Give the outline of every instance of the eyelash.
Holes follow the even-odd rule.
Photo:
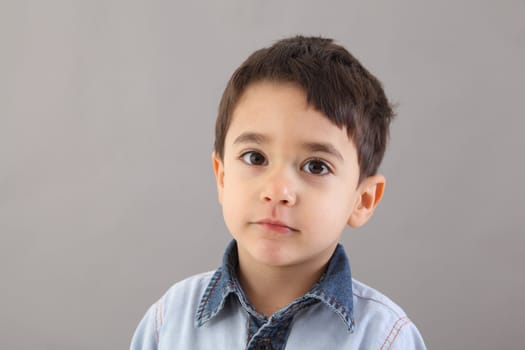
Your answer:
[[[317,158],[311,158],[306,161],[301,167],[301,171],[302,170],[309,174],[317,176],[322,176],[330,174],[333,174],[333,170],[327,162],[321,159]],[[244,152],[240,155],[239,159],[246,164],[254,166],[261,166],[266,165],[267,161],[265,156],[260,152],[251,150]],[[312,162],[318,162],[323,168],[323,173],[314,173],[310,171],[307,171],[305,167],[309,164]],[[257,155],[263,158],[264,162],[261,164],[254,164],[249,160],[249,156],[253,155]]]

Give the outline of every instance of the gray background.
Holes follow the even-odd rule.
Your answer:
[[[390,98],[399,104],[390,145],[382,169],[388,180],[386,195],[372,221],[362,229],[345,232],[343,239],[351,258],[354,276],[386,293],[407,311],[432,349],[523,349],[525,237],[520,215],[524,208],[523,113],[525,74],[525,1],[323,1],[83,1],[0,1],[0,348],[4,349],[125,349],[144,311],[174,282],[195,273],[216,268],[229,238],[217,200],[210,159],[215,115],[220,95],[230,74],[252,51],[291,34],[319,34],[337,39],[381,79]]]

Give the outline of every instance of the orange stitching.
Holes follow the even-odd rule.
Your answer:
[[[403,327],[408,324],[412,322],[407,318],[403,324],[399,327],[396,334],[392,340],[390,344],[390,345],[387,350],[389,350],[391,348],[400,332]]]
[[[392,328],[388,335],[385,339],[384,342],[381,347],[380,350],[382,350],[385,346],[388,340],[392,334],[398,323],[399,322],[402,320],[407,319],[407,316],[403,316],[397,320],[396,321],[392,327]]]

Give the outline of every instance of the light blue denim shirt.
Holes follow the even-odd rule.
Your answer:
[[[422,338],[415,326],[401,309],[389,299],[372,288],[352,279],[348,260],[343,247],[338,245],[323,276],[305,295],[269,317],[260,314],[251,306],[236,277],[236,267],[238,262],[236,242],[232,241],[226,250],[221,267],[215,271],[194,276],[173,285],[147,312],[135,331],[131,345],[131,350],[204,349],[209,350],[262,349],[274,350],[345,349],[401,349],[405,350],[426,349]]]

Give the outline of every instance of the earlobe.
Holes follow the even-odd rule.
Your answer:
[[[212,163],[216,179],[219,203],[223,204],[222,203],[222,196],[224,185],[224,168],[223,163],[215,152],[213,152],[212,155]]]
[[[367,178],[361,183],[358,189],[358,198],[348,221],[348,225],[355,227],[359,227],[365,224],[369,220],[378,204],[383,197],[386,180],[383,175],[375,175]]]

